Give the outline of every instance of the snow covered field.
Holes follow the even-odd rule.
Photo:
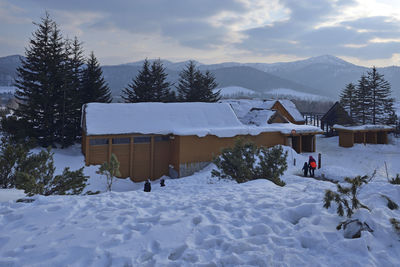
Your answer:
[[[383,161],[387,162],[389,174],[393,176],[400,171],[400,140],[392,139],[391,145],[357,145],[352,148],[339,148],[337,137],[327,138],[318,137],[316,153],[311,153],[316,159],[318,152],[322,153],[323,167],[315,173],[340,180],[347,176],[370,174],[377,168],[377,177],[362,189],[359,199],[373,211],[358,210],[354,217],[365,221],[374,229],[373,233],[363,232],[360,239],[345,239],[342,232],[335,229],[338,223],[344,220],[336,215],[335,206],[327,210],[323,208],[324,189],[336,189],[333,183],[300,177],[302,163],[308,159],[308,154],[299,155],[290,149],[288,158],[289,168],[282,178],[288,185],[279,187],[266,180],[258,180],[242,184],[211,178],[212,164],[200,172],[185,178],[166,181],[166,187],[161,188],[157,182],[152,182],[152,193],[142,192],[143,184],[134,184],[127,180],[119,180],[113,192],[90,196],[65,196],[37,197],[33,203],[16,203],[12,201],[0,203],[0,266],[236,266],[240,265],[251,266],[400,266],[400,236],[396,235],[388,220],[393,217],[400,220],[400,210],[389,210],[380,194],[385,194],[400,205],[400,186],[387,183]],[[59,172],[64,165],[76,169],[84,163],[78,146],[68,150],[56,150],[55,158]],[[89,190],[105,190],[105,179],[95,174],[97,167],[89,167],[85,172],[91,176]],[[295,157],[298,166],[292,166]]]

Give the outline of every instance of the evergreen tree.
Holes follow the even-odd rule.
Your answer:
[[[21,66],[17,70],[17,78],[15,84],[17,88],[15,95],[21,105],[16,112],[16,116],[25,123],[26,127],[29,128],[28,136],[37,138],[39,144],[45,146],[54,144],[57,140],[57,128],[55,123],[58,115],[55,111],[60,105],[58,99],[62,92],[64,84],[64,64],[65,60],[64,49],[64,44],[59,30],[55,22],[50,19],[48,12],[39,24],[35,24],[39,27],[33,34],[30,44],[25,53],[26,59],[21,58]]]
[[[177,88],[178,92],[178,100],[186,102],[217,102],[220,98],[220,93],[219,91],[215,93],[213,91],[217,86],[215,81],[215,77],[208,70],[204,74],[198,69],[193,61],[190,61],[187,65],[185,69],[180,73],[180,77]]]
[[[153,84],[154,84],[149,61],[146,58],[142,67],[135,79],[133,79],[131,84],[128,84],[128,88],[125,88],[121,96],[125,101],[126,103],[147,102],[152,102],[154,99],[154,95]]]
[[[386,123],[393,112],[393,102],[394,102],[393,98],[390,98],[391,93],[391,89],[390,85],[383,77],[383,75],[378,73],[375,67],[373,67],[372,70],[367,73],[367,77],[370,94],[370,104],[369,108],[372,122],[372,124],[382,123]]]
[[[103,73],[99,63],[93,52],[92,51],[86,63],[87,65],[83,72],[82,83],[82,93],[81,104],[89,103],[89,102],[112,103],[112,98],[111,93],[109,88],[103,77]]]
[[[152,65],[151,66],[151,75],[153,82],[153,86],[152,91],[154,92],[152,101],[157,102],[174,102],[175,100],[175,93],[171,91],[170,87],[171,85],[170,83],[166,81],[167,75],[165,72],[165,68],[164,68],[162,63],[160,59],[153,61]]]
[[[367,77],[363,74],[358,82],[355,93],[355,100],[354,113],[355,117],[359,122],[363,124],[370,123],[370,114],[369,107],[371,103],[371,96],[370,92],[369,83]]]
[[[356,88],[354,84],[353,83],[349,83],[343,90],[340,95],[340,104],[348,111],[351,118],[354,119],[354,111],[356,102],[355,95]]]
[[[58,120],[60,133],[59,134],[59,142],[64,147],[68,146],[74,143],[81,134],[80,128],[81,110],[82,103],[81,99],[82,91],[82,68],[84,63],[83,52],[81,46],[81,44],[76,37],[73,41],[67,40],[65,48],[66,57],[65,66],[65,83],[63,89],[63,94],[59,97],[60,103],[60,119]]]

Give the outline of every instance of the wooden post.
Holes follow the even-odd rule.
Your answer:
[[[89,166],[90,162],[90,153],[89,146],[90,140],[86,135],[82,138],[85,138],[85,162],[86,166]]]
[[[152,180],[154,177],[154,136],[151,136],[151,143],[150,160],[150,179]]]
[[[130,148],[129,165],[129,175],[131,180],[134,180],[132,179],[133,175],[133,171],[134,157],[134,142],[133,137],[130,137]]]
[[[112,149],[112,138],[109,138],[108,141],[108,161],[112,160],[111,159]]]
[[[321,167],[321,153],[318,153],[318,169],[322,168]]]

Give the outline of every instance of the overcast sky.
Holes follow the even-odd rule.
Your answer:
[[[352,63],[369,67],[373,65],[379,66],[400,65],[400,0],[394,0],[155,0],[17,0],[0,0],[0,56],[15,54],[23,54],[31,34],[36,28],[31,22],[39,22],[46,10],[59,25],[64,36],[72,38],[76,35],[83,44],[86,54],[93,50],[102,64],[118,64],[141,60],[145,58],[160,58],[175,61],[194,59],[204,63],[215,63],[231,61],[240,62],[268,62],[289,61],[327,54],[337,56]]]

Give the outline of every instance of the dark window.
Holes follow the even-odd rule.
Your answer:
[[[169,141],[169,136],[156,136],[155,138],[155,142]]]
[[[134,137],[134,143],[150,143],[151,141],[151,137]]]
[[[108,139],[90,139],[90,140],[89,144],[93,146],[98,145],[107,145],[108,143]]]
[[[130,142],[130,138],[113,138],[112,140],[112,144],[129,144]]]

